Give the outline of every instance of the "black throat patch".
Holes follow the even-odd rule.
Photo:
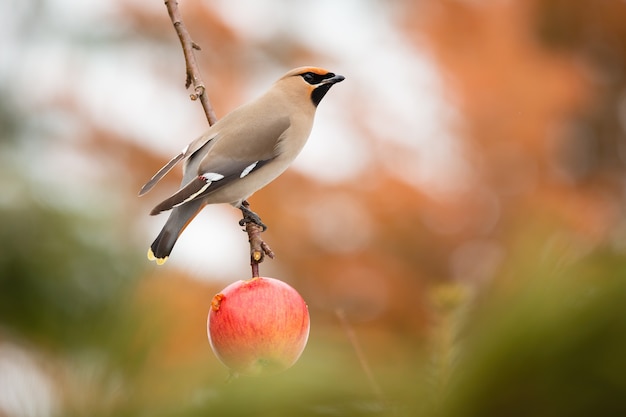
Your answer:
[[[311,99],[314,105],[317,107],[320,102],[332,86],[332,82],[327,84],[323,84],[317,87],[312,91],[311,95]]]

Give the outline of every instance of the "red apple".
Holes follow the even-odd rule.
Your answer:
[[[282,281],[272,278],[257,277],[250,280],[232,283],[213,298],[207,321],[208,336],[212,348],[219,360],[236,374],[256,375],[280,372],[292,366],[302,354],[308,340],[310,321],[307,305],[297,291]]]

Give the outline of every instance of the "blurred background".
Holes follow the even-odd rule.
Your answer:
[[[0,3],[0,416],[170,416],[237,415],[555,416],[626,415],[626,0],[374,0],[320,1],[254,0],[181,1],[180,8],[190,34],[203,50],[195,53],[218,117],[259,94],[290,68],[305,65],[322,66],[347,77],[320,104],[312,137],[291,170],[249,200],[270,228],[263,236],[278,256],[261,265],[261,274],[285,280],[302,294],[310,308],[312,327],[308,345],[298,364],[274,377],[227,380],[228,372],[214,357],[206,338],[206,318],[212,296],[232,281],[249,278],[248,243],[237,222],[241,213],[228,206],[207,207],[183,234],[166,265],[158,267],[144,256],[167,216],[149,217],[150,209],[179,186],[178,169],[148,195],[138,199],[137,190],[162,165],[208,127],[199,103],[188,100],[181,48],[162,1],[116,0],[30,0]]]

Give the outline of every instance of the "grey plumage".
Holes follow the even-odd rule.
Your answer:
[[[179,235],[204,206],[208,204],[227,203],[239,208],[248,197],[283,173],[300,152],[307,140],[311,130],[317,105],[333,84],[343,81],[344,77],[316,67],[300,67],[289,72],[282,77],[261,97],[236,109],[218,121],[202,136],[194,141],[156,173],[141,189],[140,195],[145,194],[178,163],[184,160],[182,182],[179,190],[152,209],[152,215],[172,209],[170,217],[148,251],[148,258],[161,264],[166,261]]]

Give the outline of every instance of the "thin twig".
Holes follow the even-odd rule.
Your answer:
[[[183,51],[186,64],[186,81],[185,85],[188,89],[192,84],[195,92],[190,95],[191,100],[200,99],[208,122],[211,126],[216,123],[217,118],[210,103],[204,82],[202,80],[197,62],[195,58],[194,50],[200,50],[200,48],[191,38],[182,20],[178,7],[178,0],[165,0],[165,4],[169,15],[180,41]],[[271,258],[274,258],[274,254],[268,245],[261,239],[260,235],[263,231],[263,228],[253,223],[246,223],[246,229],[250,246],[252,277],[259,277],[259,265],[264,259],[266,255]]]
[[[263,231],[262,227],[252,222],[248,222],[246,225],[246,231],[249,237],[250,249],[250,259],[252,271],[252,278],[259,277],[259,264],[263,262],[265,255],[273,259],[275,255],[269,246],[261,239],[260,235]]]
[[[182,18],[178,9],[178,0],[165,0],[165,4],[169,15],[180,41],[183,51],[186,64],[186,81],[185,85],[187,89],[193,84],[194,92],[189,96],[193,100],[199,99],[202,105],[209,124],[213,125],[217,120],[215,113],[209,100],[205,85],[201,78],[199,68],[194,53],[194,49],[200,50],[200,48],[191,38],[183,23]]]
[[[381,388],[375,379],[372,371],[354,331],[354,330],[348,321],[345,312],[341,309],[336,307],[335,313],[339,320],[346,334],[346,335],[352,346],[374,394],[380,402],[384,402],[384,396]]]

